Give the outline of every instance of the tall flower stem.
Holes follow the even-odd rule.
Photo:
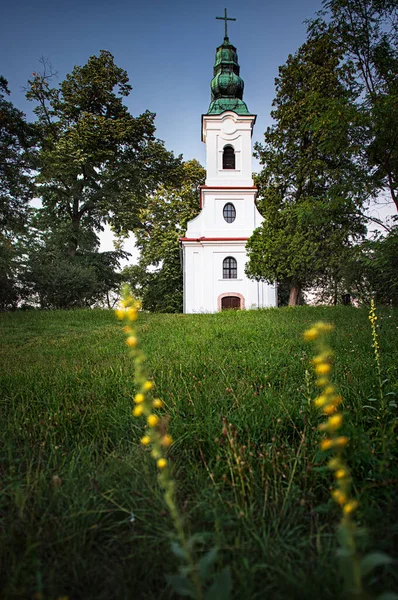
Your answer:
[[[186,536],[181,516],[179,512],[175,497],[175,482],[171,473],[167,452],[173,442],[172,438],[167,432],[167,420],[159,418],[158,411],[163,408],[163,401],[159,398],[153,398],[154,383],[148,378],[145,366],[146,358],[140,346],[135,325],[138,315],[140,304],[131,296],[129,287],[125,286],[122,291],[122,300],[120,305],[115,311],[117,318],[125,323],[124,330],[126,334],[126,344],[130,349],[134,362],[135,369],[134,373],[136,392],[133,399],[134,405],[132,413],[135,418],[145,418],[147,426],[145,433],[141,439],[141,444],[151,450],[151,455],[156,462],[158,470],[158,478],[159,484],[163,491],[164,499],[176,532],[179,544],[186,562],[189,566],[189,574],[192,582],[196,600],[203,600],[203,590],[197,567]]]
[[[340,433],[343,423],[343,415],[340,409],[342,398],[337,392],[331,379],[333,354],[326,340],[328,334],[333,330],[333,326],[327,323],[319,322],[304,332],[304,340],[315,342],[317,352],[312,361],[316,377],[316,384],[320,391],[318,396],[314,400],[315,407],[321,412],[325,419],[317,428],[326,435],[320,444],[321,450],[329,454],[328,467],[334,472],[334,488],[331,493],[333,499],[340,507],[342,512],[339,526],[340,552],[346,591],[348,596],[359,600],[365,597],[361,576],[360,561],[356,544],[356,524],[352,517],[359,504],[351,495],[351,486],[352,482],[351,473],[344,456],[344,450],[350,439]]]

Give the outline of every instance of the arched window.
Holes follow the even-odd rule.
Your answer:
[[[223,278],[226,279],[236,279],[237,277],[237,262],[235,258],[231,257],[228,257],[224,259],[223,264]]]
[[[226,203],[223,209],[223,216],[225,220],[227,223],[231,223],[235,220],[236,216],[236,211],[234,205],[231,203]]]
[[[235,154],[234,149],[231,145],[227,145],[224,147],[223,154],[223,169],[235,169]]]

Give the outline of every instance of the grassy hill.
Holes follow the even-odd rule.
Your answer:
[[[310,362],[314,349],[304,341],[301,333],[315,321],[323,320],[336,325],[329,341],[335,353],[332,378],[343,398],[344,434],[351,438],[346,454],[353,476],[354,494],[360,503],[356,518],[362,531],[359,542],[364,553],[377,550],[393,555],[398,536],[396,491],[398,481],[396,407],[398,388],[398,312],[380,310],[378,324],[385,410],[381,410],[380,390],[367,311],[349,307],[323,308],[303,307],[210,315],[139,315],[140,342],[147,356],[147,368],[170,419],[168,428],[175,441],[169,452],[177,485],[177,500],[189,534],[198,533],[197,554],[217,545],[219,550],[218,569],[230,564],[233,578],[233,599],[334,599],[343,597],[338,561],[336,531],[341,512],[329,497],[333,477],[325,465],[325,453],[320,451],[319,415],[311,401],[317,394]],[[170,550],[174,532],[158,483],[153,459],[139,441],[143,433],[142,423],[131,416],[134,382],[133,365],[120,324],[109,311],[30,312],[0,315],[1,407],[0,439],[1,453],[0,535],[1,583],[4,598],[61,599],[176,599],[164,576],[177,573],[179,562]],[[398,589],[397,569],[378,568],[367,581],[373,594]]]

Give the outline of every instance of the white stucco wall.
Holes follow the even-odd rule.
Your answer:
[[[246,242],[256,228],[260,226],[262,218],[255,205],[256,189],[253,184],[251,165],[252,150],[251,145],[252,128],[255,120],[255,115],[240,116],[228,111],[220,115],[203,115],[202,120],[202,138],[206,145],[206,181],[201,190],[201,199],[202,209],[199,215],[188,223],[185,237],[181,239],[183,259],[184,287],[184,313],[216,312],[220,309],[222,297],[227,295],[238,296],[241,301],[241,308],[247,309],[277,306],[277,291],[275,286],[249,280],[245,274],[245,266],[247,261]],[[228,257],[233,257],[237,262],[237,278],[223,279],[223,260]],[[225,145],[232,145],[235,153],[235,169],[223,169],[223,153]],[[231,223],[226,222],[222,211],[227,203],[233,204],[236,212],[235,220]]]
[[[277,306],[276,288],[263,282],[256,282],[247,278],[244,272],[245,265],[247,261],[245,242],[234,241],[226,242],[201,240],[201,241],[184,243],[184,313],[192,313],[217,312],[220,307],[220,298],[223,294],[232,295],[241,295],[244,299],[244,308],[249,309]],[[223,260],[230,256],[234,257],[237,262],[237,279],[223,279]]]
[[[252,155],[251,143],[252,130],[256,117],[252,115],[241,116],[229,111],[227,111],[220,115],[202,115],[202,138],[206,145],[206,186],[253,186],[251,163]],[[227,145],[231,145],[235,152],[236,167],[233,171],[229,169],[225,170],[222,167],[223,148]]]

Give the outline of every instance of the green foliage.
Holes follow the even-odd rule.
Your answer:
[[[65,248],[59,247],[56,243],[44,245],[39,245],[29,250],[25,268],[21,270],[20,277],[22,288],[21,294],[28,303],[38,303],[41,308],[52,309],[59,309],[85,307],[91,306],[97,302],[104,302],[111,291],[115,292],[120,285],[121,279],[120,274],[116,272],[121,258],[127,256],[122,252],[118,251],[98,253],[94,248],[79,250],[72,258]]]
[[[299,307],[295,309],[227,312],[213,315],[170,315],[140,314],[140,339],[155,385],[155,393],[164,400],[174,443],[169,454],[176,480],[177,499],[188,531],[204,533],[197,545],[199,560],[217,546],[216,571],[231,567],[232,598],[250,600],[267,596],[276,600],[320,598],[327,600],[342,598],[335,533],[339,510],[329,501],[331,480],[319,451],[318,415],[309,401],[317,390],[309,370],[310,351],[301,336],[304,329],[319,320],[335,323],[333,381],[343,397],[344,434],[351,438],[346,452],[359,502],[358,516],[366,528],[361,546],[393,556],[396,536],[397,499],[394,482],[398,477],[396,431],[386,437],[389,468],[381,474],[383,428],[364,406],[364,399],[377,396],[378,385],[367,310],[344,307]],[[165,573],[176,573],[179,560],[170,549],[171,525],[158,484],[153,459],[140,443],[141,431],[131,417],[134,377],[120,325],[109,311],[80,310],[1,314],[0,383],[2,412],[0,469],[2,473],[0,559],[9,567],[0,571],[0,585],[5,599],[28,598],[39,592],[45,598],[116,598],[175,599],[177,594],[165,584]],[[378,325],[382,370],[390,390],[397,392],[397,311],[389,309],[379,311]],[[368,576],[371,595],[398,590],[397,568],[388,564],[376,567]]]
[[[358,246],[354,248],[343,269],[343,281],[345,288],[351,295],[362,303],[369,304],[371,297],[375,297],[378,304],[398,304],[398,282],[397,275],[398,253],[398,229],[396,225],[386,236],[373,240],[367,240]]]
[[[10,240],[5,237],[2,238],[0,244],[0,311],[15,309],[17,306],[19,295],[17,283],[14,273],[14,266],[15,252],[14,247]]]
[[[342,51],[327,30],[309,31],[308,41],[279,69],[279,77],[276,81],[277,92],[272,115],[277,123],[265,131],[265,145],[256,144],[257,157],[264,166],[257,180],[260,191],[259,211],[265,216],[262,226],[254,232],[248,243],[248,274],[255,278],[286,282],[295,293],[291,295],[291,303],[295,303],[302,288],[313,285],[317,278],[328,270],[333,272],[335,277],[346,259],[347,250],[354,239],[360,237],[365,231],[360,209],[368,194],[368,180],[355,160],[352,129],[360,131],[362,126],[360,115],[352,104],[352,94],[347,86],[351,76],[350,68],[341,64]]]
[[[160,186],[157,191],[147,202],[145,206],[140,212],[141,227],[135,230],[137,247],[141,250],[139,267],[127,268],[123,271],[123,279],[136,289],[145,309],[155,312],[182,312],[183,304],[183,289],[182,268],[179,247],[179,238],[184,235],[188,221],[196,216],[200,210],[200,195],[199,186],[205,182],[205,169],[195,160],[184,162],[178,173],[178,181],[171,184]]]
[[[159,184],[169,178],[180,163],[155,136],[154,115],[148,111],[137,117],[131,116],[122,100],[131,92],[126,71],[116,66],[112,54],[102,50],[98,56],[92,56],[83,67],[77,66],[56,89],[50,86],[52,73],[35,74],[29,85],[27,98],[36,103],[35,112],[37,116],[36,129],[39,141],[38,173],[37,182],[43,203],[43,214],[49,224],[57,221],[62,224],[67,222],[71,225],[69,237],[69,252],[72,257],[79,247],[80,230],[84,228],[98,232],[105,222],[111,223],[117,231],[128,231],[140,225],[139,212],[145,204],[145,199],[154,192]]]
[[[398,126],[396,116],[398,107],[398,9],[396,2],[392,0],[324,0],[323,4],[326,10],[325,19],[328,23],[327,27],[342,50],[342,58],[347,64],[351,62],[355,68],[352,74],[351,89],[355,92],[357,104],[365,118],[366,127],[362,154],[378,188],[388,190],[398,210]],[[313,23],[313,27],[326,27],[324,19],[320,18]]]
[[[24,229],[28,211],[28,203],[32,196],[32,182],[30,176],[30,171],[33,162],[32,151],[34,140],[32,136],[32,127],[26,123],[24,114],[13,106],[6,98],[9,93],[6,80],[0,76],[0,227],[3,236],[6,232],[18,232]]]
[[[34,142],[32,127],[27,124],[23,113],[14,107],[6,98],[9,93],[6,80],[0,76],[0,310],[7,310],[16,308],[19,297],[19,292],[16,274],[16,268],[19,258],[18,236],[24,233],[30,215],[29,204],[33,189],[30,171],[33,165],[33,148]]]

